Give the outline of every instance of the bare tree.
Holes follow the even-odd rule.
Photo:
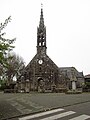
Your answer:
[[[25,67],[25,64],[21,56],[18,55],[14,53],[9,53],[8,56],[8,62],[7,60],[8,64],[8,68],[7,66],[5,73],[7,78],[7,83],[10,84],[14,79],[15,77],[16,81],[19,75],[20,77],[21,72],[21,70],[22,72]]]

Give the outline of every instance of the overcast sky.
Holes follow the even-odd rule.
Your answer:
[[[44,20],[46,26],[47,36],[47,53],[50,58],[55,62],[58,67],[75,67],[78,71],[82,72],[83,70],[84,75],[89,74],[90,72],[90,0],[0,0],[0,22],[2,22],[11,15],[12,19],[11,24],[10,22],[4,31],[8,34],[4,36],[8,38],[12,38],[16,37],[15,47],[14,51],[22,57],[26,63],[26,65],[29,63],[36,53],[37,37],[37,27],[39,24],[41,5],[43,2]]]

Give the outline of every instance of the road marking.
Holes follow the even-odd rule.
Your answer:
[[[26,120],[38,117],[46,115],[57,112],[59,112],[65,110],[60,108],[58,109],[53,110],[40,113],[28,116],[21,118],[18,119],[20,120]]]
[[[69,112],[60,113],[62,114],[53,115],[53,116],[42,119],[39,120],[55,120],[66,116],[71,115],[77,112],[71,111],[67,111]]]
[[[73,119],[68,119],[71,120],[85,120],[89,118],[90,118],[90,116],[86,115],[80,115],[80,116],[72,118]]]
[[[24,106],[21,104],[17,102],[12,100],[11,102],[10,100],[10,104],[14,107],[20,112],[23,114],[29,113],[33,110],[28,109]]]

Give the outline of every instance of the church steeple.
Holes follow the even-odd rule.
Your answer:
[[[41,53],[42,55],[42,53],[46,54],[46,48],[47,50],[46,43],[46,28],[44,24],[43,12],[42,3],[41,6],[41,13],[40,18],[39,27],[37,27],[37,53]]]
[[[41,13],[40,17],[39,28],[40,26],[43,30],[44,26],[44,22],[43,13],[43,8],[41,3]]]

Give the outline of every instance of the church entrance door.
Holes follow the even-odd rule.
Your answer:
[[[40,77],[39,79],[38,77],[38,92],[45,92],[45,84],[44,80]]]

